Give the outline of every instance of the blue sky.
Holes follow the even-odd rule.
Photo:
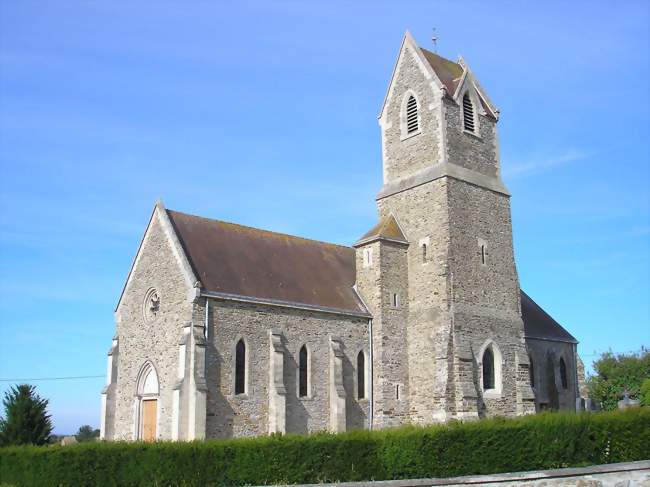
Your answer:
[[[581,341],[579,350],[588,364],[600,350],[631,351],[650,344],[650,188],[649,7],[646,1],[627,1],[622,9],[609,2],[388,2],[376,1],[156,2],[50,1],[0,2],[0,379],[104,375],[107,350],[114,332],[113,309],[156,198],[162,198],[168,208],[348,245],[372,226],[376,215],[374,197],[381,184],[381,155],[377,117],[404,30],[408,28],[423,47],[431,48],[431,28],[437,27],[439,54],[452,58],[462,53],[501,112],[499,125],[503,175],[512,196],[515,251],[522,287]],[[35,382],[41,394],[50,399],[57,433],[71,433],[83,424],[99,425],[101,378]]]

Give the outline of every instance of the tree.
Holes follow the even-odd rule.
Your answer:
[[[75,436],[78,442],[83,442],[92,441],[99,437],[100,433],[100,429],[94,429],[89,425],[81,426]]]
[[[52,430],[51,416],[47,413],[48,401],[37,395],[35,386],[24,384],[13,387],[6,392],[3,401],[5,411],[4,418],[0,418],[0,446],[29,444],[40,445],[48,444]]]
[[[640,389],[640,400],[642,405],[650,407],[650,378],[646,378],[642,383]]]
[[[593,367],[596,374],[589,377],[587,383],[590,397],[597,402],[606,410],[612,410],[617,408],[617,403],[627,391],[631,399],[641,399],[641,385],[644,380],[650,378],[650,350],[642,348],[640,352],[627,354],[615,354],[611,352],[605,352],[594,362]]]

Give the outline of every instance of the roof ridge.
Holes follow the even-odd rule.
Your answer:
[[[195,218],[212,222],[220,223],[249,230],[253,230],[279,236],[321,244],[353,250],[353,247],[304,237],[281,232],[274,231],[248,225],[244,225],[237,223],[202,216],[170,209],[167,209],[166,211]]]

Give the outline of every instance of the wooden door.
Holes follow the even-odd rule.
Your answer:
[[[156,437],[157,402],[157,400],[144,400],[142,403],[143,418],[142,429],[142,437],[144,441],[155,441]]]

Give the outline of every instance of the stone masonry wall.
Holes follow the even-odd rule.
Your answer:
[[[461,342],[468,344],[476,360],[474,384],[479,394],[479,415],[513,415],[517,413],[517,386],[521,379],[518,373],[518,358],[526,355],[523,325],[520,313],[519,283],[514,261],[509,200],[508,196],[450,178],[448,195],[451,238],[449,264],[453,273],[454,325],[455,333]],[[480,380],[482,358],[479,353],[488,340],[493,340],[501,354],[501,394],[482,394]],[[481,244],[485,245],[485,264],[482,260]]]
[[[376,405],[377,417],[381,426],[396,426],[408,421],[408,398],[409,388],[407,336],[409,303],[408,276],[408,246],[387,242],[382,242],[380,246],[380,265],[381,281],[384,285],[381,293],[382,325],[381,335],[375,334],[374,341],[382,344],[380,355],[374,359],[381,362],[384,376],[376,388],[382,401]],[[393,302],[397,294],[397,305]]]
[[[462,166],[488,176],[496,177],[498,173],[498,144],[496,126],[496,121],[478,113],[479,131],[478,136],[468,133],[463,130],[461,118],[461,108],[453,99],[443,98],[446,125],[447,147],[447,160],[451,163]]]
[[[394,84],[392,96],[388,101],[386,116],[388,123],[384,128],[383,139],[386,182],[406,177],[439,161],[439,128],[440,100],[434,94],[431,89],[432,80],[427,80],[421,69],[416,62],[412,51],[408,47],[399,66],[399,72]],[[408,90],[414,92],[418,102],[418,108],[420,115],[420,134],[402,140],[402,132],[400,122],[403,101]]]
[[[286,388],[286,428],[288,433],[303,433],[329,430],[329,385],[330,335],[340,337],[343,343],[344,359],[344,385],[347,396],[346,403],[347,429],[367,428],[368,399],[356,400],[356,363],[358,351],[365,350],[368,354],[368,320],[309,311],[215,300],[210,299],[209,340],[207,351],[207,372],[208,396],[206,438],[219,438],[264,435],[268,433],[269,351],[269,328],[282,330],[284,349],[284,384]],[[239,338],[244,338],[247,346],[248,374],[248,394],[234,396],[234,348]],[[308,346],[310,363],[310,396],[303,398],[298,397],[298,355],[303,343]],[[204,310],[202,302],[194,313],[199,317]]]
[[[130,280],[117,311],[117,332],[120,350],[118,362],[117,390],[115,418],[115,439],[120,440],[134,439],[133,435],[137,376],[143,364],[148,360],[152,362],[158,375],[159,387],[158,412],[159,416],[158,435],[159,439],[171,439],[172,389],[176,380],[178,363],[178,342],[181,336],[183,325],[191,320],[192,305],[188,298],[187,284],[157,215],[155,214],[140,253],[140,258],[133,270]],[[148,322],[144,319],[143,310],[145,296],[151,288],[156,288],[160,297],[160,310],[154,319]]]
[[[408,325],[409,403],[411,421],[415,423],[428,423],[446,419],[449,370],[449,353],[451,316],[449,312],[448,259],[449,235],[449,220],[447,206],[447,181],[445,177],[377,201],[381,217],[392,213],[402,227],[410,244],[407,252],[408,270]],[[427,259],[423,259],[422,241],[427,242]]]
[[[531,338],[526,338],[526,344],[530,359],[533,365],[535,401],[537,411],[549,409],[575,410],[575,402],[577,395],[576,372],[577,366],[575,362],[574,347],[571,343],[547,340],[538,340]],[[567,371],[567,388],[563,388],[560,373],[560,358],[564,359]]]
[[[448,196],[451,242],[449,263],[454,273],[454,302],[494,309],[502,312],[507,311],[519,317],[520,312],[519,283],[514,258],[509,198],[504,195],[460,181],[450,178],[448,182]],[[481,246],[483,242],[486,247],[486,262],[482,265]]]
[[[409,422],[408,344],[407,339],[409,302],[408,297],[408,271],[407,252],[408,246],[386,241],[376,241],[357,248],[357,288],[373,315],[373,346],[374,364],[373,369],[374,405],[373,424],[377,427],[394,426]],[[367,247],[372,249],[372,266],[363,268],[363,252]],[[393,297],[396,293],[399,306],[394,306]]]
[[[518,378],[517,355],[526,353],[521,337],[522,321],[515,316],[479,307],[470,307],[466,305],[455,306],[454,323],[455,334],[460,342],[468,344],[474,357],[474,372],[473,383],[478,395],[478,410],[479,416],[513,416],[517,414],[517,382]],[[501,375],[500,392],[492,394],[483,392],[481,388],[481,349],[488,340],[494,341],[501,355]],[[495,353],[495,363],[499,358]]]

